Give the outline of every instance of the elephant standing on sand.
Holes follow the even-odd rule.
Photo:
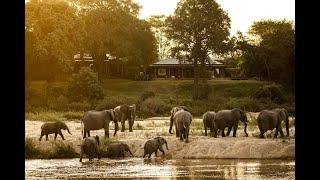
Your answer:
[[[82,132],[83,134],[83,138],[86,138],[87,133],[90,138],[90,130],[98,130],[104,128],[105,132],[105,137],[109,137],[109,125],[110,121],[113,121],[115,123],[115,127],[114,136],[115,136],[118,129],[118,124],[116,120],[114,114],[114,112],[111,108],[110,110],[96,111],[87,111],[84,115],[81,121],[82,124],[83,122],[83,128]]]
[[[78,161],[82,162],[82,159],[84,154],[88,155],[89,161],[90,161],[95,157],[97,157],[99,159],[101,158],[99,149],[100,141],[98,135],[94,136],[96,137],[88,137],[83,140],[80,149],[80,160]]]
[[[228,127],[227,136],[229,136],[232,129],[233,127],[233,137],[236,137],[236,133],[238,126],[238,124],[239,120],[244,123],[245,127],[244,126],[244,131],[247,138],[248,136],[248,134],[246,130],[247,129],[247,125],[248,121],[245,112],[237,108],[235,108],[231,110],[222,110],[217,112],[215,116],[215,118],[213,122],[214,130],[214,137],[217,137],[217,131],[221,129],[221,133],[222,137],[225,137],[224,129],[227,127]]]
[[[264,138],[264,133],[269,130],[274,130],[272,129],[276,128],[276,132],[275,133],[274,138],[277,138],[279,132],[282,137],[284,137],[284,136],[281,125],[282,121],[286,122],[285,123],[286,128],[287,136],[289,136],[289,116],[287,110],[283,108],[275,108],[277,109],[268,110],[264,110],[260,112],[257,119],[258,125],[260,132],[260,138]]]
[[[151,158],[151,156],[154,152],[155,154],[156,157],[157,155],[157,151],[160,150],[163,154],[164,155],[165,153],[162,147],[162,145],[166,145],[167,150],[169,150],[167,145],[167,141],[162,137],[156,137],[156,138],[149,140],[145,143],[144,148],[144,152],[143,159],[147,154],[149,155],[148,158]]]
[[[133,132],[132,128],[134,123],[136,110],[136,106],[135,104],[129,105],[124,104],[119,106],[118,106],[114,108],[115,116],[115,117],[118,122],[120,121],[122,126],[121,131],[122,132],[126,131],[125,130],[125,121],[128,120],[129,126],[129,131],[132,132]]]
[[[46,136],[46,142],[48,139],[48,135],[54,133],[55,135],[54,140],[56,140],[57,136],[58,133],[64,141],[65,140],[63,135],[61,131],[61,129],[67,130],[69,134],[71,134],[68,127],[64,122],[60,121],[56,121],[54,122],[48,122],[44,123],[41,127],[41,134],[39,140],[40,141],[45,134]]]
[[[205,136],[207,136],[207,128],[211,129],[210,130],[210,133],[212,136],[213,132],[213,123],[216,113],[213,111],[207,111],[207,112],[203,114],[203,121],[205,132]]]
[[[176,133],[176,137],[180,137],[181,142],[182,141],[185,139],[186,144],[189,140],[189,133],[190,127],[192,120],[193,117],[192,117],[191,113],[179,107],[173,107],[171,111],[170,124],[169,133],[173,135],[172,130],[173,122],[175,125]]]
[[[132,157],[133,157],[133,155],[131,151],[130,150],[129,146],[127,144],[120,142],[116,142],[118,143],[112,143],[108,146],[107,151],[107,157],[125,157],[125,152],[129,152]]]

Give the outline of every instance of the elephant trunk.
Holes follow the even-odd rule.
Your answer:
[[[167,145],[167,141],[165,141],[166,146],[167,150],[169,150]]]
[[[244,126],[244,132],[246,136],[247,137],[248,137],[247,128],[247,122],[245,122],[244,124],[245,128]]]
[[[286,128],[287,136],[289,136],[289,117],[287,116],[285,120],[285,124]]]
[[[72,135],[68,127],[67,128],[67,132],[71,135]]]
[[[133,157],[134,157],[131,151],[130,150],[129,148],[128,151],[131,155]]]
[[[170,124],[169,133],[172,134],[173,134],[172,130],[173,122],[173,116],[171,114],[170,120]]]

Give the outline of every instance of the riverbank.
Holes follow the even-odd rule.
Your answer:
[[[136,121],[134,127],[134,132],[118,132],[116,136],[112,136],[114,125],[111,124],[110,136],[109,140],[104,138],[104,130],[92,131],[90,136],[99,135],[101,138],[101,146],[102,152],[105,152],[109,143],[119,141],[127,143],[135,157],[142,157],[144,143],[149,139],[159,136],[163,136],[168,142],[169,151],[164,148],[166,153],[163,157],[167,159],[213,159],[217,158],[226,159],[295,159],[295,141],[294,137],[295,131],[294,126],[290,128],[290,137],[274,139],[271,131],[265,134],[266,138],[264,139],[257,138],[259,132],[255,125],[248,126],[249,137],[244,137],[243,126],[241,123],[238,129],[236,138],[232,137],[218,138],[208,137],[204,136],[204,131],[201,119],[194,119],[192,123],[190,135],[190,143],[181,142],[177,137],[168,133],[168,125],[169,127],[168,117],[163,118],[152,118],[141,121]],[[59,135],[56,141],[53,140],[54,135],[49,135],[49,141],[45,141],[44,137],[40,143],[38,140],[40,133],[40,128],[43,122],[39,121],[27,121],[25,123],[25,133],[27,140],[26,150],[27,158],[38,158],[42,159],[63,158],[75,158],[79,157],[80,148],[80,144],[82,140],[80,121],[70,121],[66,122],[72,134],[62,131],[66,140],[62,141]],[[157,156],[163,156],[160,151]]]

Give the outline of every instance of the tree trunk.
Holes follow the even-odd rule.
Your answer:
[[[196,100],[197,100],[199,96],[199,91],[198,93],[199,89],[199,77],[198,66],[197,61],[198,61],[196,57],[194,60],[194,92],[193,99]]]

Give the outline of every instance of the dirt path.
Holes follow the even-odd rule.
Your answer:
[[[265,159],[280,158],[286,158],[295,159],[295,138],[285,139],[275,139],[271,138],[261,139],[251,136],[258,130],[254,129],[248,132],[250,137],[244,137],[243,129],[239,128],[236,138],[232,137],[219,138],[207,137],[202,135],[204,130],[200,127],[192,130],[189,143],[182,142],[173,135],[168,134],[168,121],[155,118],[142,121],[136,121],[134,132],[128,132],[128,129],[124,132],[118,132],[114,138],[113,136],[113,132],[114,125],[111,123],[110,140],[115,141],[122,141],[127,143],[130,147],[134,155],[140,157],[143,155],[143,146],[146,141],[156,136],[162,136],[168,140],[169,151],[165,149],[167,159],[168,158],[248,158],[261,158]],[[50,141],[44,141],[45,137],[40,143],[38,140],[40,133],[40,128],[43,122],[39,121],[25,121],[25,133],[26,137],[30,137],[35,139],[36,146],[44,149],[51,148],[54,135],[49,136]],[[70,144],[79,152],[79,145],[82,139],[81,130],[81,125],[79,121],[69,121],[65,123],[69,126],[72,136],[63,130],[63,133],[66,139],[64,142]],[[104,136],[104,130],[100,130],[98,131],[91,131],[91,137],[97,134],[100,136]],[[289,130],[294,132],[294,127]],[[200,119],[194,121],[199,123]],[[58,140],[61,141],[61,139],[58,135]]]

